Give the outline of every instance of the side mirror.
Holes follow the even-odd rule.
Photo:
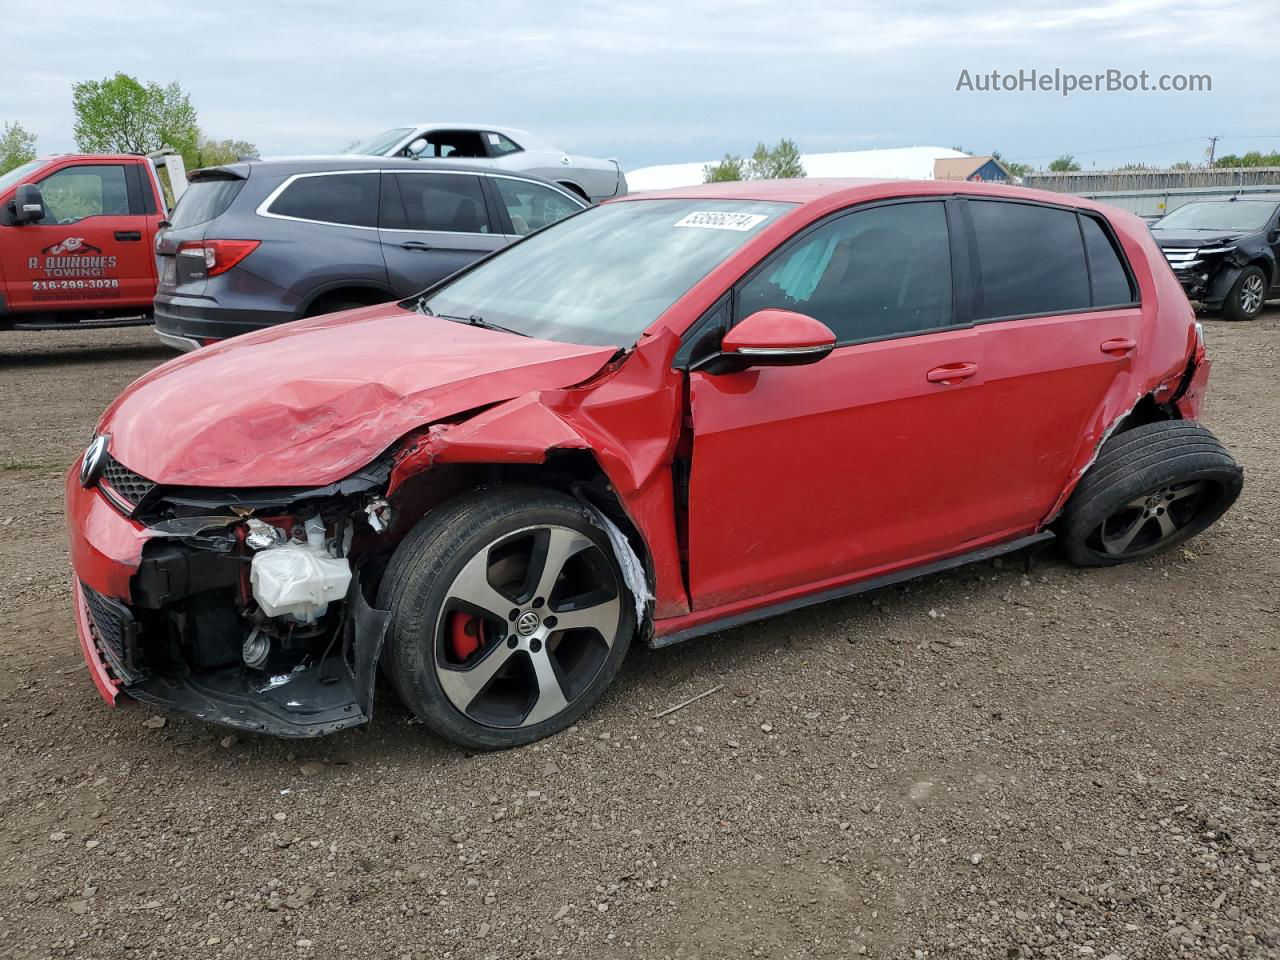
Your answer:
[[[427,148],[429,144],[426,138],[420,137],[415,139],[404,149],[407,156],[415,158],[419,157]]]
[[[726,333],[722,341],[720,354],[710,359],[702,368],[712,373],[724,373],[765,366],[794,366],[815,363],[831,353],[835,346],[836,336],[826,325],[807,315],[780,309],[763,309],[748,316]]]
[[[45,217],[46,210],[41,192],[38,186],[34,184],[22,184],[17,187],[12,204],[13,209],[12,218],[13,225],[22,225],[39,222]]]
[[[1274,244],[1280,241],[1280,229],[1272,229],[1268,234],[1268,243]]]

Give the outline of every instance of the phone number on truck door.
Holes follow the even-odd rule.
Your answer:
[[[104,279],[54,280],[32,281],[34,291],[80,289],[111,289],[118,288],[118,279],[114,278]]]

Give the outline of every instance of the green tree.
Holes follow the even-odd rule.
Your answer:
[[[999,162],[1009,171],[1010,175],[1016,178],[1021,178],[1026,176],[1033,172],[1033,168],[1030,164],[1007,160],[1004,158],[999,150],[992,150],[991,157]]]
[[[1280,152],[1273,152],[1265,155],[1259,151],[1249,151],[1242,156],[1233,154],[1229,154],[1216,158],[1213,164],[1215,168],[1252,167],[1273,166],[1280,166]]]
[[[36,136],[17,123],[5,123],[0,138],[0,175],[36,158]]]
[[[195,160],[199,136],[194,107],[176,82],[163,87],[153,82],[143,83],[123,72],[99,81],[86,81],[72,84],[73,109],[75,115],[74,132],[77,148],[86,152],[149,153],[168,146],[177,150],[189,164]]]
[[[748,179],[746,167],[742,158],[736,155],[726,154],[720,163],[704,165],[703,173],[704,183],[737,181]]]
[[[1073,155],[1067,154],[1063,154],[1051,162],[1048,167],[1049,172],[1077,172],[1081,170],[1081,166],[1075,159]]]
[[[231,163],[242,157],[258,158],[259,152],[255,145],[247,142],[230,139],[213,140],[200,131],[192,160],[193,168],[213,166]],[[188,159],[184,155],[184,161]]]
[[[704,183],[764,179],[781,179],[805,177],[805,172],[799,150],[794,141],[783,139],[771,148],[760,142],[751,157],[745,160],[740,156],[728,154],[719,163],[705,165],[703,171]]]

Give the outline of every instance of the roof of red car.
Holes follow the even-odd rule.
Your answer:
[[[820,201],[858,202],[893,196],[965,194],[1014,197],[1093,209],[1097,204],[1075,196],[994,183],[946,180],[797,178],[792,179],[721,182],[631,194],[619,199],[671,198],[775,201],[805,204]]]

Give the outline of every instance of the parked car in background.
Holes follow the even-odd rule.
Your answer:
[[[627,194],[627,183],[618,161],[571,155],[524,130],[508,127],[479,124],[425,123],[387,130],[350,148],[347,153],[418,159],[447,159],[536,175],[557,183],[585,199],[597,201]]]
[[[185,350],[271,325],[409,296],[529,233],[586,208],[586,202],[563,188],[530,176],[447,162],[346,156],[239,162],[192,172],[189,186],[155,244],[161,275],[155,301],[155,332],[167,344]]]
[[[59,329],[148,323],[157,280],[153,241],[167,210],[154,163],[146,155],[56,155],[26,163],[0,176],[0,328]]]
[[[1086,567],[1137,560],[1185,542],[1223,515],[1241,491],[1242,470],[1199,419],[1210,366],[1196,319],[1146,226],[1132,215],[1074,197],[974,183],[789,180],[714,184],[602,204],[555,224],[411,299],[259,332],[170,362],[133,383],[107,410],[65,484],[79,639],[95,683],[109,703],[124,695],[239,728],[310,737],[368,721],[380,662],[402,701],[435,732],[473,748],[513,747],[574,723],[608,687],[633,641],[661,645],[1058,538],[1072,562]],[[283,195],[276,186],[249,199],[249,209]]]
[[[1220,309],[1225,320],[1252,320],[1259,315],[1266,300],[1280,297],[1280,195],[1249,194],[1225,199],[1195,201],[1181,206],[1151,225],[1151,230],[1189,298],[1210,309]]]

